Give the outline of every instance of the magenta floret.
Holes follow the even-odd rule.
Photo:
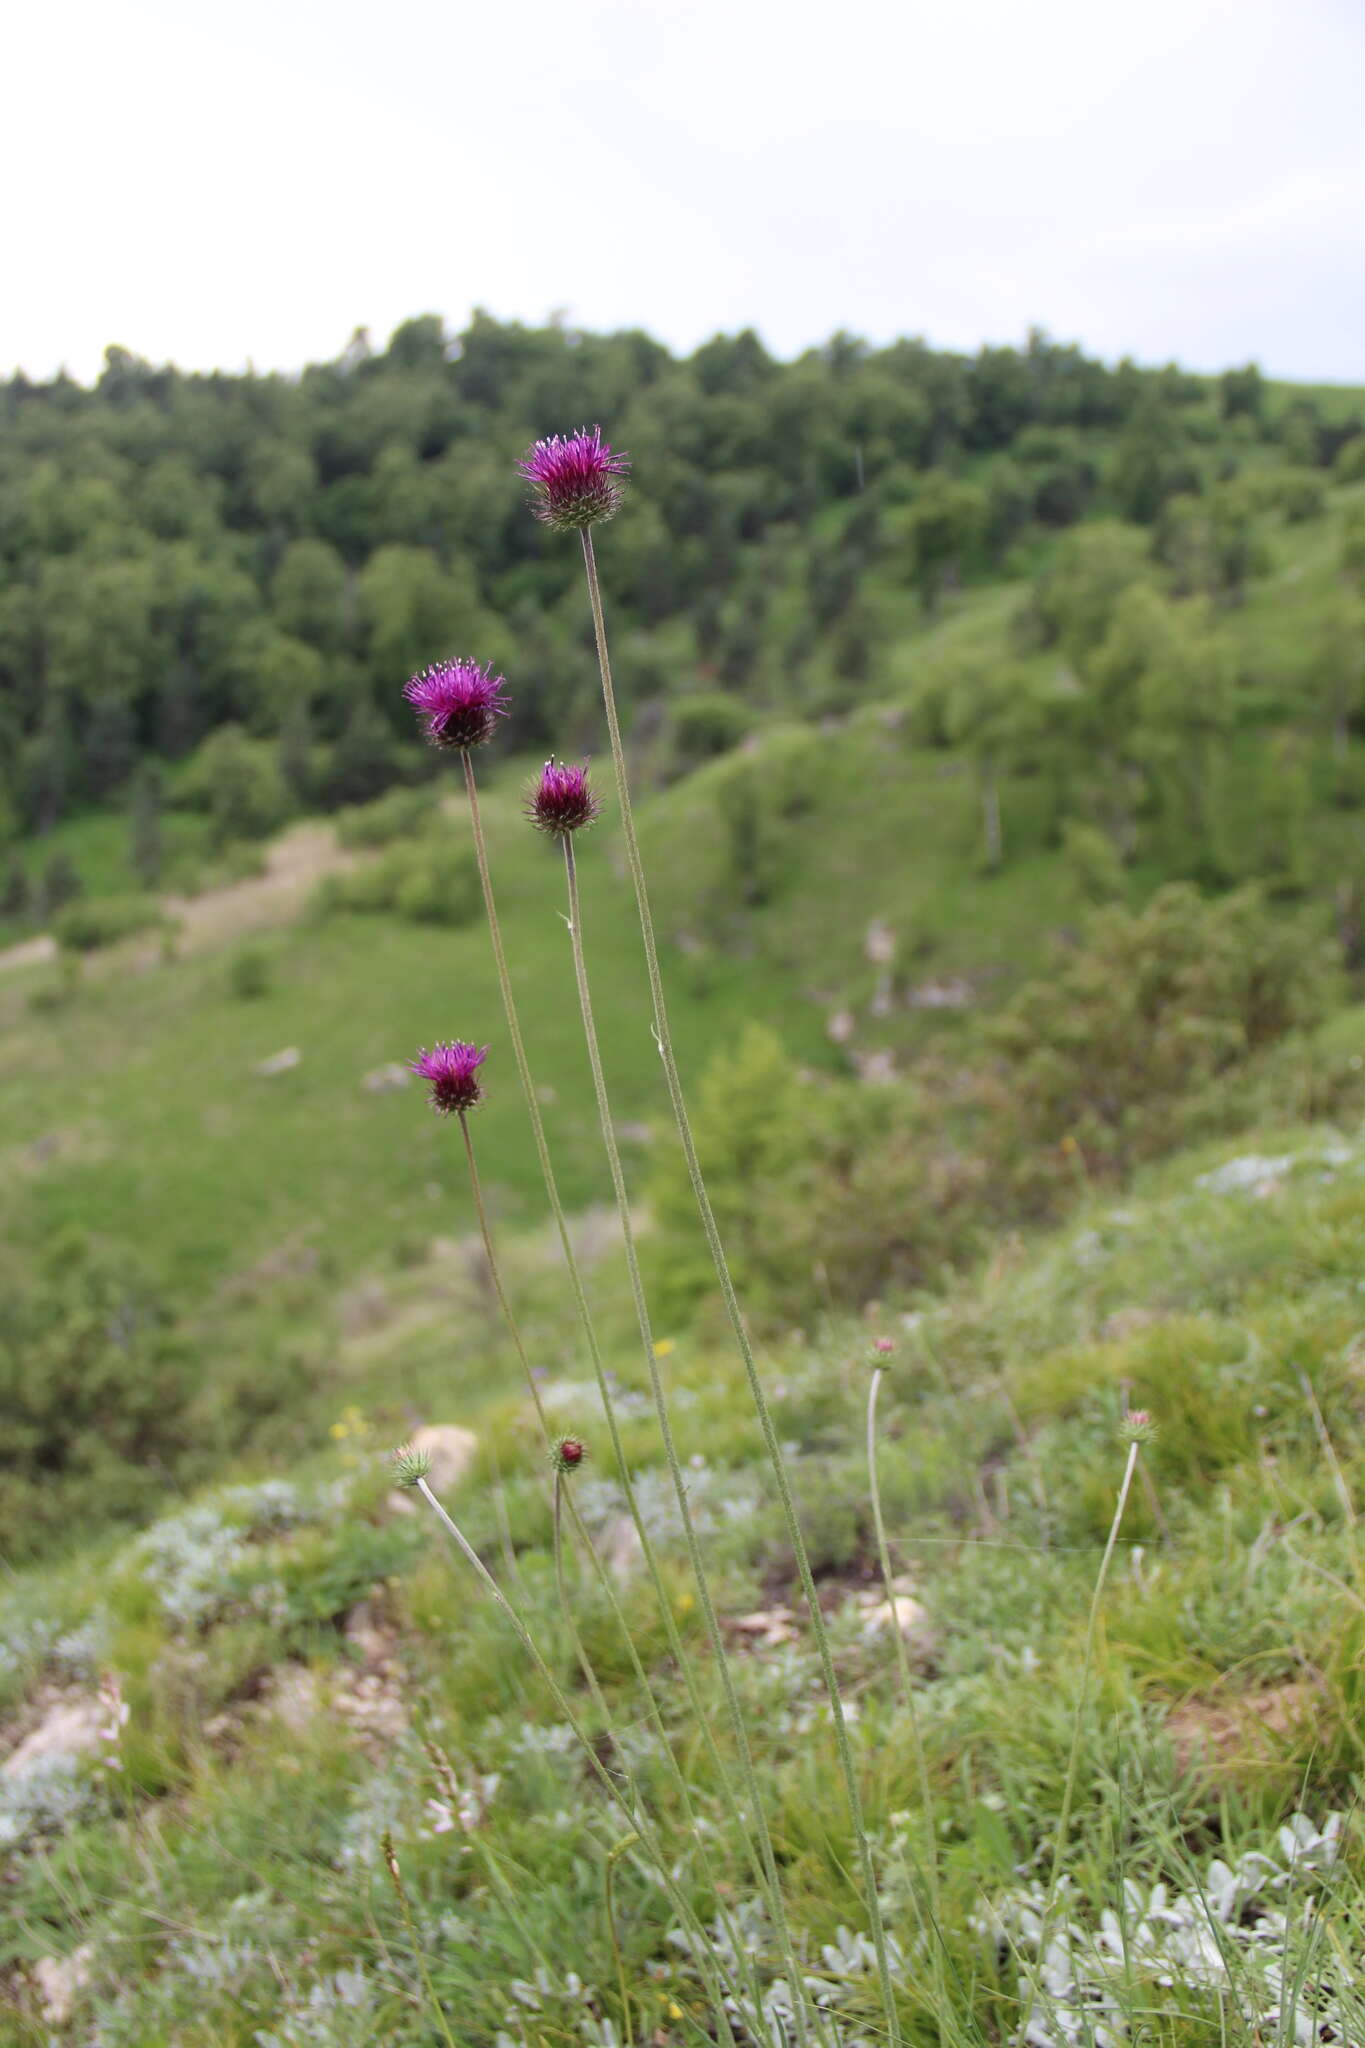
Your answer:
[[[430,1050],[422,1049],[417,1058],[409,1063],[412,1071],[429,1083],[429,1100],[433,1108],[443,1115],[462,1113],[476,1106],[483,1095],[478,1071],[486,1058],[488,1048],[461,1041],[437,1042]]]
[[[602,439],[600,427],[594,425],[567,436],[554,436],[535,442],[519,465],[522,476],[533,486],[532,507],[538,519],[559,530],[582,529],[614,515],[620,504],[630,467],[628,455],[615,453]]]
[[[411,678],[404,688],[405,698],[426,721],[426,737],[435,746],[462,751],[484,743],[493,735],[497,719],[507,714],[503,677],[471,660],[459,659],[432,665]]]

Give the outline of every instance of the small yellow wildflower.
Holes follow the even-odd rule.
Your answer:
[[[675,1350],[675,1340],[666,1337],[655,1340],[653,1346],[654,1356],[658,1359],[666,1358]]]

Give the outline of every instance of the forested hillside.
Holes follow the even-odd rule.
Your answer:
[[[1273,390],[1250,368],[1213,379],[1099,363],[1043,337],[961,358],[908,341],[876,351],[845,335],[793,363],[774,362],[752,334],[717,338],[683,362],[638,332],[607,337],[500,325],[482,316],[455,338],[432,316],[406,322],[380,353],[360,333],[339,359],[292,376],[178,374],[112,348],[95,389],[14,378],[0,392],[0,815],[10,843],[40,840],[11,865],[0,908],[12,920],[43,920],[82,880],[52,829],[95,805],[128,811],[132,874],[145,885],[182,884],[228,845],[271,830],[291,813],[357,803],[429,771],[396,691],[409,671],[442,650],[476,650],[509,673],[522,749],[571,748],[598,740],[590,648],[567,560],[528,516],[513,460],[533,435],[596,418],[634,458],[631,514],[611,532],[612,605],[631,638],[622,676],[637,744],[661,778],[735,744],[757,718],[840,715],[902,687],[916,666],[906,644],[968,588],[1045,571],[1010,629],[1013,654],[1047,653],[1024,690],[998,663],[955,662],[922,708],[930,736],[967,746],[987,780],[1024,747],[1045,755],[1060,813],[1093,816],[1127,859],[1138,783],[1201,842],[1219,754],[1238,721],[1293,715],[1297,729],[1331,731],[1340,752],[1362,691],[1357,584],[1365,549],[1358,515],[1284,701],[1284,663],[1242,640],[1210,662],[1209,632],[1268,572],[1285,522],[1316,530],[1331,486],[1365,475],[1365,411],[1350,394]],[[1093,540],[1046,569],[1066,531],[1099,520]],[[1289,782],[1302,766],[1287,739]]]

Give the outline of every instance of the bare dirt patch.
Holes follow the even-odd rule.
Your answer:
[[[327,875],[352,869],[363,856],[341,848],[331,825],[316,820],[300,822],[280,835],[267,849],[265,873],[192,897],[165,895],[160,906],[177,927],[176,947],[179,952],[193,954],[212,950],[253,933],[293,922],[302,913],[316,885]],[[51,934],[40,934],[0,951],[0,972],[53,964],[58,957],[58,946]],[[112,961],[127,962],[128,951],[114,946],[103,955],[86,959],[82,970],[87,975],[104,971]],[[161,957],[162,941],[143,938],[135,942],[134,957],[147,966]]]
[[[1261,1767],[1283,1755],[1299,1728],[1317,1712],[1318,1701],[1315,1687],[1306,1680],[1281,1681],[1246,1693],[1215,1698],[1193,1697],[1182,1702],[1167,1715],[1166,1723],[1181,1769],[1234,1775],[1239,1769]]]
[[[254,932],[292,922],[300,915],[317,884],[327,875],[354,867],[358,856],[339,847],[331,825],[307,820],[287,830],[267,850],[265,873],[193,898],[166,896],[162,907],[180,925],[179,950],[188,953],[208,951]]]
[[[0,951],[0,972],[50,964],[57,958],[57,943],[50,934],[41,934],[17,943]]]

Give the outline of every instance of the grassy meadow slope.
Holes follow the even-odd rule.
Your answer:
[[[1159,1168],[1034,1251],[1006,1245],[987,1275],[906,1317],[780,1345],[767,1363],[849,1699],[907,2023],[951,2039],[1008,2038],[1017,2025],[1085,1662],[1085,1611],[1120,1476],[1119,1411],[1141,1400],[1162,1418],[1125,1520],[1080,1723],[1083,1781],[1057,1930],[1066,1943],[1035,2024],[1067,2040],[1103,1999],[1162,2041],[1305,2038],[1319,2022],[1354,2038],[1358,1849],[1338,1831],[1360,1775],[1361,1584],[1353,1512],[1365,1455],[1359,1349],[1365,1158],[1357,1133],[1269,1126]],[[112,2045],[436,2041],[412,1942],[462,2044],[709,2039],[695,1965],[648,1873],[626,1852],[550,1697],[433,1528],[395,1510],[372,1452],[385,1433],[354,1406],[339,1416],[331,1445],[271,1481],[208,1493],[126,1540],[11,1585],[5,1600],[8,1714],[20,1737],[117,1670],[130,1716],[107,1742],[119,1769],[85,1774],[58,1761],[0,1808],[11,1858],[5,1943],[16,2043],[49,2039],[44,1999],[78,2038]],[[879,2039],[868,1952],[859,1942],[823,1699],[746,1401],[728,1356],[680,1339],[666,1359],[693,1495],[746,1697],[761,1720],[765,1772],[800,1945],[843,2044]],[[490,1557],[515,1544],[515,1583],[565,1685],[576,1671],[554,1596],[544,1467],[525,1456],[523,1408],[506,1374],[469,1376],[457,1412],[478,1431],[477,1461],[446,1497]],[[862,1440],[875,1328],[895,1335],[881,1405],[879,1466],[936,1818],[927,1826],[876,1563]],[[665,1811],[674,1797],[601,1592],[576,1568],[572,1600],[630,1760]],[[620,1496],[601,1465],[574,1480],[649,1665],[667,1662],[647,1593],[620,1542]],[[727,1819],[684,1700],[667,1693],[666,1712],[714,1858],[747,1897]],[[626,1424],[685,1632],[697,1619],[646,1416]],[[743,1939],[764,1988],[779,1972],[771,1929],[746,1906]],[[556,1417],[591,1426],[589,1398],[557,1368],[544,1389]],[[922,1872],[933,1841],[948,1968],[936,1974]],[[451,1289],[442,1334],[465,1357],[472,1309]],[[410,1919],[384,1877],[382,1830],[396,1839]],[[1136,1962],[1121,1968],[1103,1916],[1127,1913]],[[616,1855],[614,1919],[604,1911],[603,1871]]]
[[[642,623],[650,582],[625,517],[601,536],[602,571],[636,590],[617,644],[678,1054],[736,1248],[844,1691],[907,2043],[1211,2044],[1365,2040],[1356,1968],[1365,1866],[1354,1822],[1365,1636],[1356,1502],[1365,1476],[1364,708],[1348,571],[1365,479],[1277,461],[1303,395],[1271,387],[1257,433],[1190,379],[1202,496],[1166,527],[1026,520],[1015,542],[916,585],[906,550],[932,483],[886,490],[875,545],[842,498],[734,542],[719,624],[696,546],[698,593]],[[14,844],[0,1009],[0,2040],[104,2047],[695,2048],[721,2037],[705,1978],[723,1960],[735,2048],[789,2048],[780,1950],[720,1778],[733,1741],[658,1442],[575,1001],[560,859],[521,815],[530,757],[514,723],[478,761],[505,938],[545,1117],[671,1616],[700,1688],[690,1702],[636,1549],[520,1104],[459,795],[395,753],[392,792],[343,805],[338,733],[291,739],[333,775],[326,816],[281,803],[221,832],[193,794],[205,747],[164,764],[159,879],[139,877],[126,801],[75,804]],[[579,857],[602,1045],[691,1500],[752,1729],[793,1931],[828,2048],[885,2040],[827,1700],[755,1417],[687,1227],[618,823],[611,801]],[[456,1127],[431,1116],[401,1062],[452,1035],[491,1047],[474,1133],[507,1282],[550,1417],[591,1449],[570,1483],[604,1571],[571,1542],[560,1597],[552,1483],[479,1239]],[[438,1488],[546,1647],[549,1684],[413,1494],[394,1495],[388,1451],[430,1425],[443,1430]],[[552,615],[570,733],[587,745],[581,617],[511,545],[482,581],[528,641]],[[1023,447],[1020,461],[1121,470],[1133,433],[1116,420]],[[1205,513],[1232,468],[1247,488],[1246,561],[1211,587]],[[668,1834],[672,1896],[597,1774],[638,1788]],[[809,586],[857,547],[856,598],[807,644]],[[218,760],[277,787],[277,703]],[[880,1358],[878,1460],[894,1584],[883,1584],[866,1455],[867,1399]],[[1130,1409],[1154,1415],[1106,1567]],[[982,726],[971,693],[1003,676],[1033,722]],[[1318,433],[1356,416],[1362,393],[1316,394]],[[56,871],[66,879],[52,944],[33,908]],[[23,758],[37,804],[51,734],[34,725]],[[361,503],[337,453],[326,517]],[[1001,862],[985,857],[983,794],[996,791]],[[0,659],[15,645],[18,582],[0,605]],[[739,399],[697,413],[741,440]],[[997,463],[966,436],[963,477]]]

